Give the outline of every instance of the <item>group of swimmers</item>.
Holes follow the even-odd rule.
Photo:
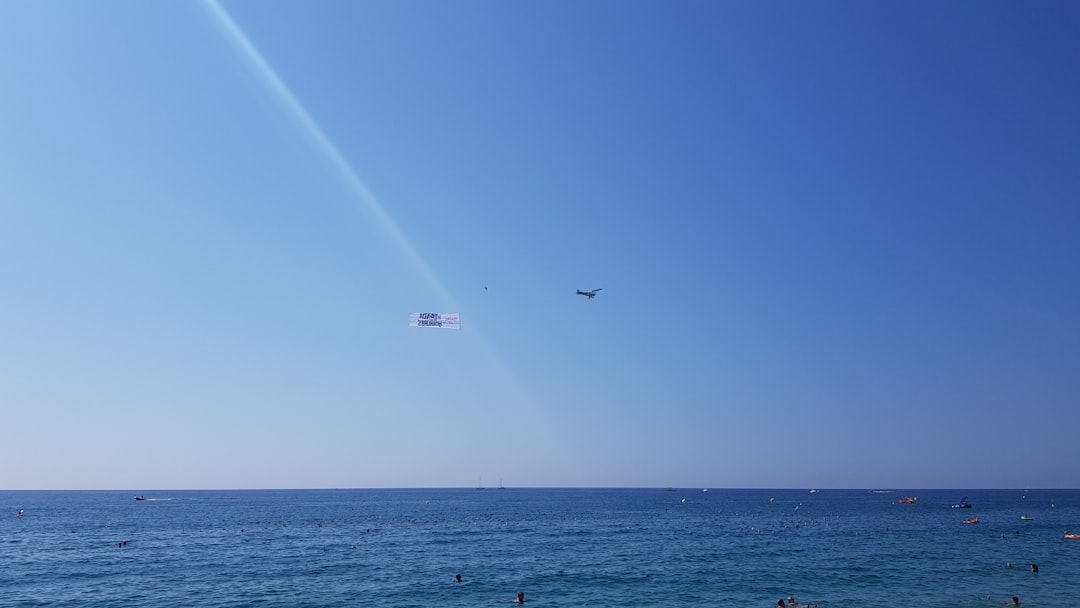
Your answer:
[[[1017,596],[1012,596],[1011,601],[1002,603],[1003,605],[1012,606],[1020,606],[1020,601]],[[1030,565],[1030,569],[1032,573],[1038,573],[1039,571],[1038,565],[1034,563]],[[1011,569],[1012,567],[1012,562],[1006,562],[1006,568]]]
[[[516,598],[512,600],[504,600],[507,601],[511,601],[515,603],[521,604],[525,603],[525,596],[524,592],[518,592]],[[459,573],[455,575],[455,582],[459,583],[463,582],[462,575]]]

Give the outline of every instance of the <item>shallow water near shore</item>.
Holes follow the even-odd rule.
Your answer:
[[[1080,532],[1080,490],[867,491],[861,490],[546,489],[460,489],[245,491],[144,491],[136,502],[133,492],[0,491],[0,606],[422,606],[502,605],[524,590],[529,605],[689,606],[699,604],[771,607],[789,595],[824,608],[873,606],[900,601],[907,606],[997,607],[1016,594],[1026,607],[1072,604],[1080,574],[1080,541],[1063,539],[1064,530]],[[974,507],[951,509],[965,494]],[[919,497],[915,504],[898,504],[903,494]],[[979,523],[965,526],[963,519],[976,517]]]

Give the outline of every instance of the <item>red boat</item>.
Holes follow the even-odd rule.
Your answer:
[[[976,518],[972,518],[970,519],[964,519],[963,522],[965,524],[978,524],[980,519]]]

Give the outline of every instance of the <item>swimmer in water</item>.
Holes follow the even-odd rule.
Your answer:
[[[1032,573],[1038,573],[1039,570],[1037,565],[1035,564],[1031,564],[1030,568]]]
[[[459,583],[462,582],[462,575],[459,573],[457,573],[455,578],[455,582]]]
[[[525,603],[524,592],[518,592],[516,600],[513,600],[517,603],[521,604]]]

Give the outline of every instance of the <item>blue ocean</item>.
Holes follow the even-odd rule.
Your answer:
[[[0,606],[152,606],[305,607],[494,606],[509,603],[522,591],[528,604],[543,606],[735,606],[775,608],[777,600],[793,595],[799,604],[852,608],[892,605],[990,608],[1018,596],[1023,606],[1062,606],[1076,604],[1080,580],[1080,540],[1064,539],[1064,531],[1080,532],[1080,490],[889,491],[885,490],[575,489],[425,489],[421,490],[146,491],[138,501],[130,491],[3,491],[0,500]],[[951,509],[966,494],[972,508]],[[914,504],[900,504],[903,493],[917,498]]]

